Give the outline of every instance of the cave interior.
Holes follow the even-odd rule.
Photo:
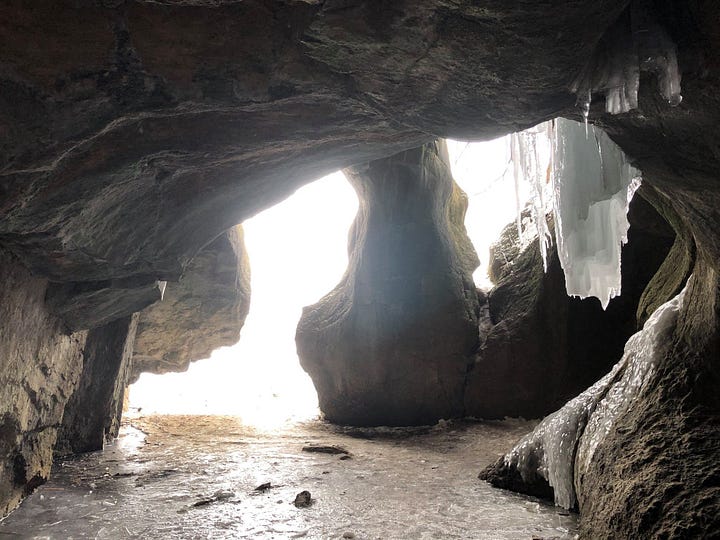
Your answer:
[[[126,388],[143,373],[181,372],[216,349],[237,342],[250,306],[250,261],[244,245],[242,223],[317,178],[342,169],[360,201],[348,238],[348,269],[328,295],[304,309],[295,334],[300,365],[312,377],[326,425],[357,435],[381,425],[408,428],[404,453],[424,426],[481,419],[491,423],[461,429],[464,444],[481,459],[461,462],[441,479],[450,487],[469,481],[484,487],[479,499],[500,488],[551,501],[578,517],[572,532],[580,538],[720,538],[720,4],[712,0],[578,0],[573,2],[290,0],[64,0],[36,3],[13,0],[0,4],[0,511],[0,528],[22,513],[21,502],[80,455],[117,445]],[[605,133],[643,177],[630,205],[628,242],[622,249],[622,293],[607,305],[567,296],[564,254],[535,242],[522,244],[523,224],[507,226],[494,246],[489,271],[495,287],[483,292],[472,280],[479,261],[464,225],[467,197],[452,178],[445,139],[483,141],[532,128],[556,118]],[[509,426],[500,448],[494,426],[505,418],[525,419]],[[225,434],[235,428],[221,422],[211,431],[198,420],[197,433]],[[436,534],[457,538],[470,533],[443,523]],[[212,537],[238,537],[218,526],[203,533]],[[220,489],[200,506],[232,498]],[[138,537],[164,536],[150,525]],[[386,462],[386,477],[402,466]],[[431,527],[433,514],[418,517]],[[248,456],[237,467],[254,467]]]

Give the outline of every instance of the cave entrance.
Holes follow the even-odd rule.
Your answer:
[[[454,180],[461,187],[468,197],[468,207],[465,220],[466,231],[480,259],[480,265],[473,274],[475,285],[488,291],[494,284],[488,275],[490,246],[498,240],[504,227],[516,220],[518,201],[523,204],[530,198],[530,187],[523,183],[518,186],[518,194],[512,179],[512,165],[510,157],[510,135],[481,142],[468,142],[447,139],[447,146]]]
[[[302,187],[289,198],[243,223],[246,249],[249,255],[251,271],[251,305],[238,344],[215,350],[209,359],[193,362],[185,373],[143,374],[129,390],[129,414],[156,414],[227,415],[240,417],[244,424],[263,429],[275,429],[290,421],[310,419],[319,414],[316,392],[309,377],[300,367],[295,346],[295,331],[303,307],[315,303],[339,282],[347,266],[347,233],[357,210],[357,196],[340,171]],[[447,140],[454,179],[468,195],[469,203],[465,224],[480,259],[480,266],[473,275],[478,287],[489,289],[492,285],[488,275],[489,246],[499,238],[501,230],[516,217],[516,190],[511,180],[509,140],[508,136],[478,143]]]
[[[347,265],[347,234],[357,209],[357,196],[342,174],[337,172],[305,186],[284,201],[244,222],[245,244],[249,255],[251,270],[251,306],[237,345],[216,349],[209,359],[193,362],[187,372],[158,375],[145,373],[130,388],[130,413],[157,414],[231,415],[241,417],[244,424],[263,429],[275,429],[289,420],[297,421],[318,416],[317,395],[310,379],[300,366],[295,349],[295,330],[303,306],[312,304],[332,289],[340,279]]]

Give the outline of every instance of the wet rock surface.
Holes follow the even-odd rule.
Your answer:
[[[241,329],[250,307],[250,264],[243,240],[242,228],[238,226],[227,231],[206,247],[190,262],[179,282],[168,283],[162,300],[143,310],[139,315],[138,329],[133,351],[131,382],[135,382],[142,372],[159,373],[186,371],[190,362],[208,357],[212,351],[220,347],[233,345],[238,341]]]
[[[83,352],[83,367],[79,382],[65,408],[55,448],[55,454],[67,454],[85,452],[102,449],[106,440],[111,440],[118,436],[120,426],[124,397],[129,380],[138,314],[115,321],[109,324],[89,331]]]
[[[133,418],[131,426],[125,426],[118,442],[99,452],[57,462],[51,481],[26,500],[22,507],[0,523],[0,535],[22,534],[26,538],[191,538],[196,537],[268,539],[277,538],[389,538],[474,538],[480,540],[520,540],[535,537],[570,539],[574,535],[576,518],[531,498],[500,491],[478,482],[468,471],[495,460],[505,447],[535,425],[530,422],[461,423],[421,428],[378,428],[348,429],[312,422],[291,426],[276,434],[258,432],[229,417],[178,417]],[[309,440],[327,445],[341,445],[356,454],[353,461],[338,461],[335,456],[304,453],[301,449]],[[297,509],[292,502],[300,491],[310,491],[314,505]],[[261,493],[254,489],[271,478],[274,488]]]
[[[593,517],[582,520],[581,538],[714,538],[720,530],[720,490],[718,458],[720,450],[720,429],[717,393],[711,390],[719,379],[716,363],[720,349],[717,308],[720,290],[715,272],[699,261],[676,310],[670,310],[654,344],[629,349],[635,351],[626,365],[618,364],[612,373],[545,420],[558,428],[557,432],[538,429],[510,453],[482,472],[480,476],[497,486],[543,496],[566,497],[566,504],[578,505],[581,515]],[[544,457],[552,464],[545,468]]]
[[[467,369],[477,345],[479,299],[471,276],[479,261],[463,225],[468,199],[452,178],[445,142],[441,141],[347,170],[346,175],[358,194],[360,207],[350,233],[348,269],[340,284],[316,304],[305,308],[298,324],[296,339],[301,364],[311,377],[317,390],[321,410],[329,421],[354,425],[418,425],[461,416],[463,409],[462,397]]]
[[[568,86],[628,2],[599,1],[510,3],[493,0],[484,3],[408,2],[248,2],[8,2],[0,5],[0,212],[0,243],[37,276],[59,283],[48,297],[72,328],[93,327],[130,314],[151,301],[146,292],[157,280],[178,279],[193,256],[219,233],[284,197],[304,182],[336,169],[388,156],[443,135],[482,138],[514,130],[559,114],[577,114]],[[720,6],[708,0],[632,2],[653,12],[678,47],[684,102],[672,109],[658,95],[656,78],[642,76],[638,110],[612,117],[603,113],[600,100],[591,107],[590,119],[604,126],[674,209],[693,243],[678,251],[684,274],[690,255],[703,261],[705,294],[696,298],[699,307],[712,311],[720,253],[717,209],[720,205],[720,67],[718,63]],[[706,343],[717,334],[717,319],[690,315],[680,328],[675,365],[638,407],[637,434],[627,436],[635,460],[631,466],[616,459],[625,453],[619,433],[610,438],[593,493],[634,482],[651,486],[638,498],[631,489],[595,497],[602,504],[584,525],[587,537],[625,536],[648,506],[668,510],[655,521],[671,528],[675,515],[654,497],[682,462],[700,466],[704,455],[715,456],[711,423],[718,418],[716,349]],[[46,458],[63,405],[77,377],[82,335],[66,336],[41,305],[46,284],[23,276],[13,281],[22,295],[4,291],[3,348],[10,351],[2,367],[4,419],[3,487],[11,474],[20,482],[0,492],[0,500],[17,500],[17,493],[41,480],[50,464]],[[634,444],[652,439],[659,450],[693,432],[686,446],[659,453],[669,461],[651,464]],[[686,522],[696,516],[689,497],[678,501]],[[72,319],[93,305],[103,308],[73,327]]]
[[[86,331],[68,335],[62,321],[48,312],[43,300],[48,282],[29,275],[28,271],[12,256],[0,249],[0,518],[12,509],[22,498],[47,479],[52,463],[52,452],[64,407],[74,390],[82,370],[82,352],[86,337]]]

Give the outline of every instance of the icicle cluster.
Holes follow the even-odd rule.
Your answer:
[[[649,9],[636,0],[631,7],[629,14],[618,21],[611,27],[598,45],[593,56],[571,86],[571,90],[576,94],[578,103],[587,121],[593,92],[604,92],[606,112],[613,114],[625,113],[638,107],[638,96],[640,76],[641,71],[654,72],[658,78],[660,93],[671,106],[677,106],[682,100],[680,84],[681,76],[678,65],[676,47],[666,30],[653,18]]]
[[[628,163],[623,152],[601,129],[591,126],[586,137],[586,126],[570,120],[556,119],[553,144],[553,175],[555,226],[558,253],[564,272],[568,294],[581,297],[596,296],[605,310],[611,298],[621,294],[621,245],[627,242],[628,221],[627,214],[632,196],[640,184],[640,172]]]
[[[677,321],[678,313],[682,308],[689,282],[680,294],[657,309],[645,324],[643,329],[628,340],[623,357],[605,377],[560,409],[543,420],[532,433],[525,436],[504,458],[506,466],[516,469],[525,482],[531,482],[539,475],[553,487],[556,505],[569,509],[576,505],[579,478],[589,467],[598,444],[603,440],[619,417],[623,415],[641,392],[662,357],[666,354],[671,341],[671,333]]]
[[[521,182],[527,182],[532,186],[531,220],[535,225],[545,268],[547,271],[547,251],[552,239],[545,216],[552,210],[554,214],[555,234],[559,258],[565,274],[567,294],[585,298],[591,296],[597,297],[605,309],[611,299],[621,293],[621,247],[627,240],[628,223],[627,214],[632,196],[640,184],[640,172],[628,163],[623,152],[601,129],[564,119],[558,119],[512,135],[511,149],[518,206],[517,222],[521,248],[529,243],[528,234],[523,234],[519,188]]]

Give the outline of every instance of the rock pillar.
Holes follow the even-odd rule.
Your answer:
[[[463,225],[467,197],[453,181],[444,141],[437,141],[393,156],[344,170],[346,175],[358,194],[360,205],[349,239],[349,267],[340,284],[316,304],[305,308],[297,330],[296,340],[301,364],[310,375],[318,392],[321,411],[331,422],[358,425],[406,425],[431,423],[463,414],[462,394],[468,368],[477,345],[478,297],[472,278],[478,259]]]
[[[137,326],[137,315],[132,315],[89,331],[83,355],[83,368],[79,384],[66,406],[55,452],[61,454],[86,452],[102,449],[105,441],[116,437],[118,434],[124,396],[129,377],[133,343]]]

